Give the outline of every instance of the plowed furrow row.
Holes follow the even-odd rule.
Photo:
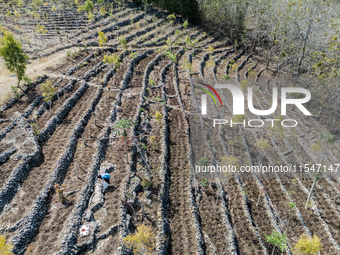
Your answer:
[[[169,164],[170,172],[170,199],[169,216],[171,232],[171,254],[176,254],[184,252],[186,254],[196,254],[197,245],[196,241],[195,232],[193,228],[192,217],[188,199],[189,185],[188,181],[189,177],[189,170],[187,154],[187,140],[185,133],[183,132],[184,128],[184,119],[182,113],[178,110],[169,110],[170,134]]]

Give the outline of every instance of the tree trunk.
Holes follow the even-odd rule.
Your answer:
[[[271,255],[273,255],[276,247],[275,245],[274,247]]]
[[[129,164],[128,160],[128,156],[127,145],[127,136],[125,136],[125,144],[126,158],[127,164]]]

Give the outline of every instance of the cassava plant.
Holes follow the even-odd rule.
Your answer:
[[[287,226],[287,230],[286,232],[288,233],[289,226],[292,214],[293,211],[296,207],[295,203],[291,202],[290,201],[288,205],[289,207],[289,213]]]
[[[127,129],[128,129],[136,125],[136,123],[130,119],[123,118],[123,119],[118,120],[112,130],[113,132],[117,132],[117,134],[123,138],[125,142],[126,160],[127,163],[129,163],[128,160],[128,155],[127,142],[127,138],[128,134],[127,133]]]
[[[53,97],[55,93],[55,89],[56,90],[48,80],[46,83],[41,84],[41,89],[44,100],[46,103],[49,102],[49,107],[51,111],[51,106],[52,102],[51,100]]]
[[[281,234],[273,230],[271,234],[272,235],[265,235],[267,242],[272,244],[274,246],[272,251],[272,255],[274,254],[276,248],[279,248],[282,253],[287,246],[287,237],[285,234]]]

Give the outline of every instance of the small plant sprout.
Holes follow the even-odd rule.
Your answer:
[[[151,180],[149,178],[145,177],[144,177],[142,181],[141,186],[142,186],[144,190],[150,190],[150,188],[151,188],[153,184]]]
[[[267,242],[273,244],[274,248],[273,246],[272,255],[273,255],[276,248],[276,247],[280,249],[280,250],[282,253],[287,246],[287,237],[285,234],[281,234],[273,230],[271,234],[272,235],[265,235]]]
[[[261,195],[264,196],[265,196],[266,193],[265,190],[261,189],[259,194],[258,199],[256,206],[258,206],[260,201]]]
[[[138,53],[136,52],[132,52],[131,55],[132,59],[135,59],[138,55]]]
[[[127,49],[128,47],[127,46],[127,42],[125,38],[123,37],[119,37],[118,39],[120,43],[120,47],[123,49]]]
[[[119,136],[123,137],[124,141],[125,141],[126,159],[127,163],[129,163],[128,160],[127,140],[127,129],[128,129],[136,125],[136,123],[130,119],[123,118],[123,119],[118,120],[112,130],[113,132],[117,132]]]
[[[153,78],[149,78],[148,81],[149,85],[153,87],[153,85],[154,87],[156,83],[155,80]]]
[[[189,24],[188,20],[186,20],[183,24],[183,26],[186,30],[188,28]]]
[[[304,233],[303,233],[293,249],[293,254],[313,255],[317,255],[320,254],[320,253],[322,246],[319,238],[315,235],[312,237],[308,236]]]
[[[289,214],[288,219],[287,228],[286,232],[288,233],[289,226],[292,214],[292,212],[296,207],[295,203],[291,202],[288,203],[289,207]]]
[[[123,239],[124,244],[130,249],[133,251],[133,254],[140,255],[148,254],[146,255],[153,254],[153,253],[155,249],[155,235],[152,231],[152,227],[144,225],[138,225],[136,231],[133,235],[132,233]]]
[[[39,129],[37,128],[37,124],[34,122],[31,123],[31,124],[33,132],[34,135],[38,137],[40,133]],[[37,117],[36,115],[35,117]]]
[[[143,149],[146,150],[147,149],[147,145],[146,147],[145,143],[142,143],[140,144]]]
[[[209,46],[206,51],[211,54],[214,53],[215,49],[211,46]]]
[[[204,166],[206,166],[208,163],[208,159],[204,157],[205,158],[201,158],[199,161],[200,164]]]
[[[105,46],[105,45],[107,42],[107,38],[103,32],[102,31],[98,31],[98,38],[99,46],[101,47]]]
[[[62,184],[63,185],[56,183],[55,183],[54,187],[56,192],[57,198],[58,201],[65,205],[66,205],[68,201],[67,200],[66,196],[64,194],[64,190],[66,187],[66,185]]]
[[[14,97],[18,100],[20,99],[20,95],[22,95],[18,92],[18,88],[13,86],[11,86],[11,92]]]
[[[236,62],[231,65],[231,69],[232,71],[236,71],[238,68],[238,66]]]
[[[41,34],[45,34],[49,31],[45,28],[45,26],[38,24],[36,26],[36,33]]]
[[[158,149],[157,148],[156,137],[154,136],[150,136],[150,139],[149,137],[151,145],[154,150]]]
[[[163,100],[159,97],[156,97],[152,99],[156,102],[161,102]]]
[[[49,102],[50,109],[51,111],[51,103],[52,105],[51,99],[52,99],[54,95],[55,89],[48,80],[46,83],[41,84],[41,90],[43,94],[44,100],[45,102]]]
[[[162,118],[163,116],[159,111],[155,111],[157,112],[154,114],[154,117],[158,124],[160,124],[162,122]]]
[[[200,181],[200,185],[203,187],[207,187],[208,181],[208,179],[206,178]]]
[[[226,80],[229,80],[230,79],[230,75],[223,75],[223,77],[222,78]]]
[[[114,54],[109,55],[105,55],[103,61],[103,62],[107,64],[112,68],[113,68],[117,71],[120,67],[121,63],[121,61],[118,55]]]
[[[244,92],[246,92],[248,88],[249,85],[249,81],[247,80],[242,80],[241,83],[241,90]]]
[[[180,67],[181,70],[186,71],[189,75],[191,72],[192,65],[191,62],[186,58],[185,58],[182,65]]]
[[[177,19],[176,18],[175,14],[171,14],[167,16],[168,21],[169,20],[171,25],[173,25],[173,20]]]
[[[313,153],[318,153],[316,152],[322,151],[322,149],[320,145],[320,143],[314,143],[311,147],[311,149]]]

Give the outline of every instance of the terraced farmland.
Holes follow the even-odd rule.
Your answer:
[[[19,99],[11,100],[0,107],[0,234],[13,244],[15,254],[128,254],[129,250],[123,242],[124,238],[142,224],[150,226],[156,236],[154,254],[271,254],[273,247],[265,238],[274,230],[288,235],[286,252],[292,255],[292,249],[303,233],[320,237],[323,248],[321,254],[340,254],[340,211],[337,197],[340,193],[339,173],[322,173],[307,209],[305,205],[312,182],[312,173],[273,174],[270,179],[257,174],[239,175],[226,175],[222,173],[203,174],[195,172],[194,165],[203,159],[212,164],[220,163],[223,158],[234,158],[238,165],[299,165],[319,163],[323,150],[312,150],[316,143],[322,149],[326,144],[320,137],[328,129],[312,117],[306,117],[294,107],[289,107],[286,118],[299,120],[296,128],[283,128],[270,134],[262,129],[239,126],[211,128],[212,118],[218,118],[221,111],[231,114],[233,101],[230,93],[218,88],[225,106],[214,108],[212,100],[208,102],[211,118],[201,114],[197,80],[211,84],[231,82],[242,89],[243,83],[254,90],[254,105],[258,109],[269,109],[276,78],[266,69],[266,63],[247,47],[230,45],[228,40],[219,40],[192,25],[185,29],[182,20],[178,17],[171,23],[167,18],[168,14],[152,8],[147,13],[131,4],[125,4],[115,8],[114,17],[102,15],[88,26],[86,17],[77,11],[76,4],[57,14],[49,7],[40,7],[41,16],[46,13],[43,23],[49,32],[36,38],[35,43],[22,45],[32,58],[51,57],[62,50],[71,49],[64,62],[41,72],[41,76],[28,87]],[[99,208],[93,209],[92,197],[97,184],[97,176],[103,169],[111,169],[111,183],[104,195],[104,202]],[[32,18],[28,16],[6,27],[19,37],[34,36]],[[127,158],[123,138],[113,130],[118,121],[131,118],[136,125],[128,129],[128,152]],[[327,145],[323,165],[340,164],[340,143],[332,143]],[[50,102],[44,102],[40,85],[49,81],[56,90]],[[118,54],[121,61],[119,68],[103,62],[104,55]],[[67,201],[66,205],[58,201],[56,184],[62,184]],[[99,47],[97,31],[103,31],[108,38],[105,46]],[[80,237],[79,230],[81,225],[90,225],[89,236]],[[263,150],[256,144],[265,138],[270,145]],[[164,53],[166,49],[177,58],[173,61]],[[123,47],[119,38],[126,39],[127,47]],[[246,118],[258,118],[248,113]],[[271,117],[281,115],[277,110]],[[276,249],[274,254],[281,254],[280,249]],[[15,26],[25,27],[21,32]],[[171,47],[166,43],[170,37]],[[288,206],[294,202],[294,209]],[[185,43],[190,38],[192,44]]]

